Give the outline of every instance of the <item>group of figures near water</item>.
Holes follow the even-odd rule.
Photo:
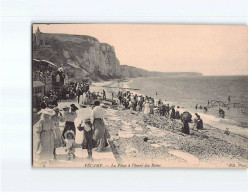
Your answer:
[[[125,109],[131,109],[134,111],[140,111],[138,112],[144,111],[144,114],[154,114],[156,111],[160,116],[164,116],[171,119],[172,123],[172,128],[174,128],[176,119],[180,119],[182,122],[182,132],[186,134],[190,134],[189,127],[189,122],[192,122],[192,115],[188,112],[186,111],[180,114],[179,110],[179,106],[175,107],[174,105],[170,106],[169,104],[164,104],[163,101],[159,100],[155,102],[154,98],[146,96],[134,94],[129,91],[123,93],[123,92],[119,91],[118,93],[118,97],[119,103],[123,105]],[[198,113],[195,113],[194,126],[197,130],[203,129],[203,121]]]

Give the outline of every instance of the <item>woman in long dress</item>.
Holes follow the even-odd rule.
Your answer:
[[[86,100],[86,92],[83,92],[82,99],[82,104],[85,105],[86,105],[87,101]]]
[[[109,135],[106,129],[103,119],[104,115],[104,111],[103,110],[100,106],[100,102],[99,101],[95,101],[94,106],[95,106],[93,110],[92,111],[91,117],[91,121],[93,125],[94,135],[93,133],[93,138],[96,142],[97,143],[96,147],[96,151],[100,152],[104,150],[107,145],[108,147],[107,138]]]
[[[38,136],[38,150],[36,154],[37,159],[40,161],[44,161],[48,162],[53,158],[54,146],[55,132],[54,134],[55,128],[54,123],[51,117],[54,113],[55,112],[51,109],[45,109],[43,112],[43,120],[42,118],[39,122],[38,128],[36,132]]]
[[[149,112],[150,114],[154,114],[154,103],[151,101],[149,105]]]
[[[63,122],[63,118],[61,113],[58,111],[60,111],[59,108],[54,108],[55,113],[56,114],[51,117],[52,121],[53,120],[55,128],[55,135],[56,137],[54,141],[54,149],[53,156],[54,154],[54,159],[56,159],[56,148],[62,147],[63,145],[62,137],[59,126],[59,122]]]
[[[147,100],[144,106],[144,114],[149,114],[150,112],[150,106],[148,101]]]

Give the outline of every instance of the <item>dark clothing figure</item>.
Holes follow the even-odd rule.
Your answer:
[[[81,94],[82,96],[83,94],[83,93],[80,87],[77,92],[78,100],[78,105],[79,103]]]
[[[183,133],[188,134],[189,134],[190,130],[189,132],[189,125],[187,121],[181,121],[183,122],[182,131]]]
[[[175,114],[175,118],[178,119],[180,119],[180,114],[178,110],[177,110]]]
[[[196,113],[195,115],[196,115],[195,123],[196,129],[199,129],[197,130],[202,129],[203,129],[203,122],[199,114]]]
[[[45,109],[47,106],[46,102],[44,101],[42,101],[40,105],[41,109]]]
[[[86,131],[84,131],[84,138],[82,146],[82,149],[87,149],[89,159],[93,158],[92,157],[93,141],[94,141],[93,138],[93,132],[92,130],[88,132]]]
[[[223,118],[225,117],[225,113],[224,110],[219,108],[219,115],[222,119]]]
[[[91,159],[92,159],[92,149],[97,145],[95,140],[93,140],[93,136],[94,132],[92,128],[92,124],[91,124],[90,120],[89,120],[85,122],[85,126],[84,126],[80,129],[78,130],[82,131],[83,129],[84,137],[82,144],[82,149],[87,149],[88,154],[88,158]]]
[[[68,121],[66,121],[64,130],[63,131],[62,135],[65,139],[64,133],[65,134],[66,131],[72,130],[73,131],[75,136],[76,136],[76,130],[74,122]]]
[[[171,119],[175,119],[175,111],[174,106],[171,110],[171,114],[170,117]]]
[[[137,103],[136,99],[132,104],[133,111],[136,111]]]
[[[106,100],[106,93],[104,89],[103,92],[103,100]]]
[[[165,108],[165,116],[168,117],[169,116],[169,112],[170,108],[168,104],[167,105]]]
[[[201,118],[197,120],[196,124],[196,128],[199,129],[203,129],[203,122]]]
[[[122,100],[122,96],[120,94],[118,97],[118,98],[121,105]]]

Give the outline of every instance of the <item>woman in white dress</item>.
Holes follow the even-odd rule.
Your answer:
[[[51,118],[52,115],[54,115],[54,111],[51,109],[44,109],[43,112],[43,120],[42,118],[39,122],[38,128],[36,132],[38,137],[38,149],[36,155],[37,159],[40,161],[44,161],[49,164],[49,160],[53,159],[54,146],[55,134],[55,128],[53,120]]]
[[[144,107],[144,114],[149,114],[150,112],[150,105],[148,101],[146,101]]]

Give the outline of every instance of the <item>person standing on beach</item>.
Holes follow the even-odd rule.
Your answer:
[[[53,156],[54,154],[54,159],[56,159],[56,148],[62,147],[63,143],[63,139],[61,134],[59,126],[59,122],[63,122],[63,118],[61,113],[60,112],[59,108],[54,108],[53,110],[55,111],[55,115],[54,115],[50,118],[53,120],[55,128],[54,133],[55,131],[55,137],[56,135],[54,142],[54,149]]]
[[[188,134],[190,133],[189,128],[189,126],[188,121],[184,120],[181,122],[183,123],[182,130],[183,133]]]
[[[54,130],[55,132],[55,127],[52,119],[51,118],[52,115],[54,115],[54,111],[51,109],[44,109],[42,112],[42,118],[39,122],[37,131],[36,131],[38,139],[38,149],[36,155],[36,156],[40,162],[41,160],[44,164],[42,165],[45,166],[45,164],[49,164],[49,161],[52,160],[53,156],[54,148],[54,143],[55,135]]]
[[[170,116],[171,119],[175,119],[175,108],[174,107],[176,106],[172,106]]]
[[[114,98],[114,93],[112,91],[112,102]]]
[[[168,103],[165,108],[165,116],[168,117],[169,117],[169,114],[170,108]]]
[[[93,138],[93,129],[92,124],[90,118],[86,118],[86,119],[83,120],[85,121],[81,121],[81,125],[79,129],[79,131],[82,131],[83,129],[83,136],[84,134],[83,139],[84,137],[82,144],[82,149],[87,149],[88,155],[87,159],[93,160],[92,157],[93,141],[94,141]]]
[[[104,89],[103,90],[103,100],[106,100],[106,93]]]
[[[175,110],[175,117],[176,119],[180,119],[180,117],[179,106],[177,106],[177,108]]]
[[[78,100],[78,105],[80,102],[80,97],[83,93],[81,87],[78,87],[77,94],[78,99],[77,97]]]
[[[71,130],[74,132],[74,133],[76,137],[76,130],[74,122],[77,117],[77,113],[75,112],[79,109],[73,104],[69,105],[71,106],[71,112],[66,113],[64,117],[66,122],[65,125],[65,127],[62,134],[64,139],[65,137],[65,135],[66,131]]]
[[[108,146],[107,139],[109,136],[106,129],[103,119],[104,119],[104,111],[100,106],[100,101],[95,101],[94,104],[95,107],[94,108],[92,111],[91,116],[91,122],[93,126],[94,133],[93,135],[93,139],[97,142],[96,151],[100,152],[103,151],[106,146]]]

